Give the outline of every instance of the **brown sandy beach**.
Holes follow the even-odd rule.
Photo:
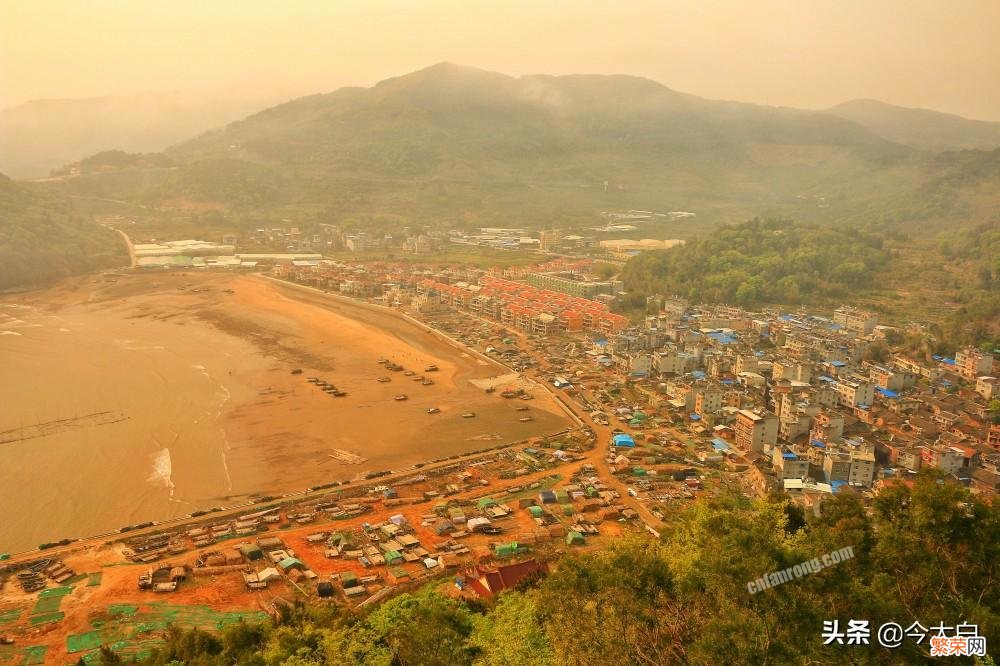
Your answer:
[[[457,348],[391,312],[251,276],[162,273],[121,277],[114,282],[93,278],[70,281],[50,290],[0,299],[0,507],[0,551],[20,551],[44,541],[109,531],[127,524],[184,515],[196,509],[235,503],[252,495],[277,494],[382,469],[398,469],[421,461],[560,430],[568,421],[545,392],[529,403],[533,421],[520,422],[514,405],[469,383],[505,373],[504,369]],[[420,374],[427,365],[437,365],[433,386],[424,386],[399,373],[387,373],[376,361],[385,356]],[[305,380],[316,375],[348,392],[347,397],[333,398]],[[368,459],[360,464],[345,464],[333,456],[341,450]],[[467,409],[477,413],[474,419],[460,418]],[[404,402],[392,400],[400,392],[410,397]],[[430,406],[440,407],[440,414],[427,415]],[[390,384],[375,380],[391,374]]]

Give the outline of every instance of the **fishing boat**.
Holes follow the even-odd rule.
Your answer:
[[[394,400],[399,401],[404,401],[408,399],[408,397],[404,394],[399,394],[395,396],[394,395]]]

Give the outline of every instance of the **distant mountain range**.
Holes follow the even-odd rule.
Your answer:
[[[1000,151],[931,151],[928,147],[988,146],[991,124],[859,101],[821,112],[701,99],[636,76],[511,76],[443,63],[366,88],[349,88],[292,100],[174,145],[162,155],[125,156],[111,151],[79,163],[74,171],[84,173],[55,185],[75,194],[135,201],[163,210],[209,205],[223,209],[237,225],[265,217],[361,223],[471,224],[566,225],[593,222],[600,211],[627,209],[696,211],[695,226],[741,220],[757,215],[783,215],[814,222],[849,222],[871,226],[903,224],[924,229],[1000,216]],[[920,130],[903,128],[911,116],[920,120]]]
[[[925,109],[900,107],[869,99],[858,99],[830,108],[827,112],[854,122],[891,141],[923,149],[934,150],[976,149],[991,150],[1000,147],[1000,122],[972,120],[955,115]]]
[[[162,151],[166,147],[210,129],[243,117],[277,100],[263,95],[221,98],[173,93],[142,93],[133,95],[111,96],[83,99],[48,99],[32,101],[0,111],[0,172],[16,178],[31,178],[47,176],[50,170],[102,150],[117,149],[132,152]]]

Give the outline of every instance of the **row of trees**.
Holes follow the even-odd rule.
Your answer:
[[[861,233],[856,230],[801,225],[785,220],[755,219],[743,224],[723,226],[710,234],[669,250],[640,254],[629,261],[622,274],[627,290],[633,294],[646,295],[658,293],[678,294],[697,302],[724,302],[750,306],[766,303],[810,303],[842,296],[852,291],[867,289],[889,259],[880,236]]]
[[[925,473],[912,488],[902,485],[884,490],[868,509],[849,493],[826,502],[822,517],[808,515],[782,497],[751,501],[735,495],[697,503],[665,528],[661,541],[627,537],[595,552],[563,557],[551,575],[485,603],[460,601],[442,593],[447,584],[397,596],[365,614],[332,607],[298,606],[273,625],[238,625],[217,636],[198,631],[172,630],[167,644],[143,663],[204,665],[239,664],[298,666],[321,664],[467,664],[516,666],[534,664],[792,664],[844,663],[867,664],[925,663],[930,643],[907,638],[896,650],[878,646],[875,630],[885,622],[920,626],[976,624],[990,647],[1000,640],[1000,590],[997,567],[1000,562],[1000,506],[983,503],[965,489]],[[748,582],[849,546],[853,548],[854,558],[756,594],[748,592]],[[823,621],[838,620],[843,629],[851,619],[869,621],[872,633],[868,645],[823,644]],[[117,661],[107,652],[105,662]]]

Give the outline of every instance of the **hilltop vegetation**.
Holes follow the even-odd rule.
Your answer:
[[[125,246],[118,234],[76,214],[69,202],[49,194],[41,194],[13,182],[5,176],[0,175],[0,289],[39,285],[64,277],[102,268],[127,265],[128,258]]]
[[[313,664],[454,665],[603,664],[609,666],[647,664],[926,663],[930,643],[905,639],[898,649],[879,648],[875,632],[884,622],[921,626],[975,624],[990,646],[1000,639],[1000,588],[995,583],[1000,555],[1000,507],[983,502],[958,485],[937,483],[937,478],[925,473],[912,489],[898,485],[879,494],[870,513],[850,495],[837,495],[824,505],[823,517],[808,516],[785,498],[753,501],[732,497],[696,503],[667,528],[660,543],[641,538],[625,539],[599,551],[560,559],[553,574],[485,602],[464,602],[442,594],[448,583],[397,596],[366,612],[352,612],[337,606],[296,607],[274,625],[233,627],[219,637],[199,631],[172,631],[166,644],[144,664],[300,666]],[[749,594],[747,583],[850,546],[854,557],[757,594]],[[871,628],[870,645],[823,645],[823,621],[837,620],[842,632],[850,619],[868,620]]]
[[[644,253],[630,259],[621,274],[634,305],[644,303],[646,295],[655,294],[677,294],[694,302],[725,303],[753,306],[771,303],[792,304],[822,302],[865,291],[890,259],[879,236],[848,229],[800,225],[788,221],[755,219],[744,224],[723,226],[712,233],[667,250]]]

